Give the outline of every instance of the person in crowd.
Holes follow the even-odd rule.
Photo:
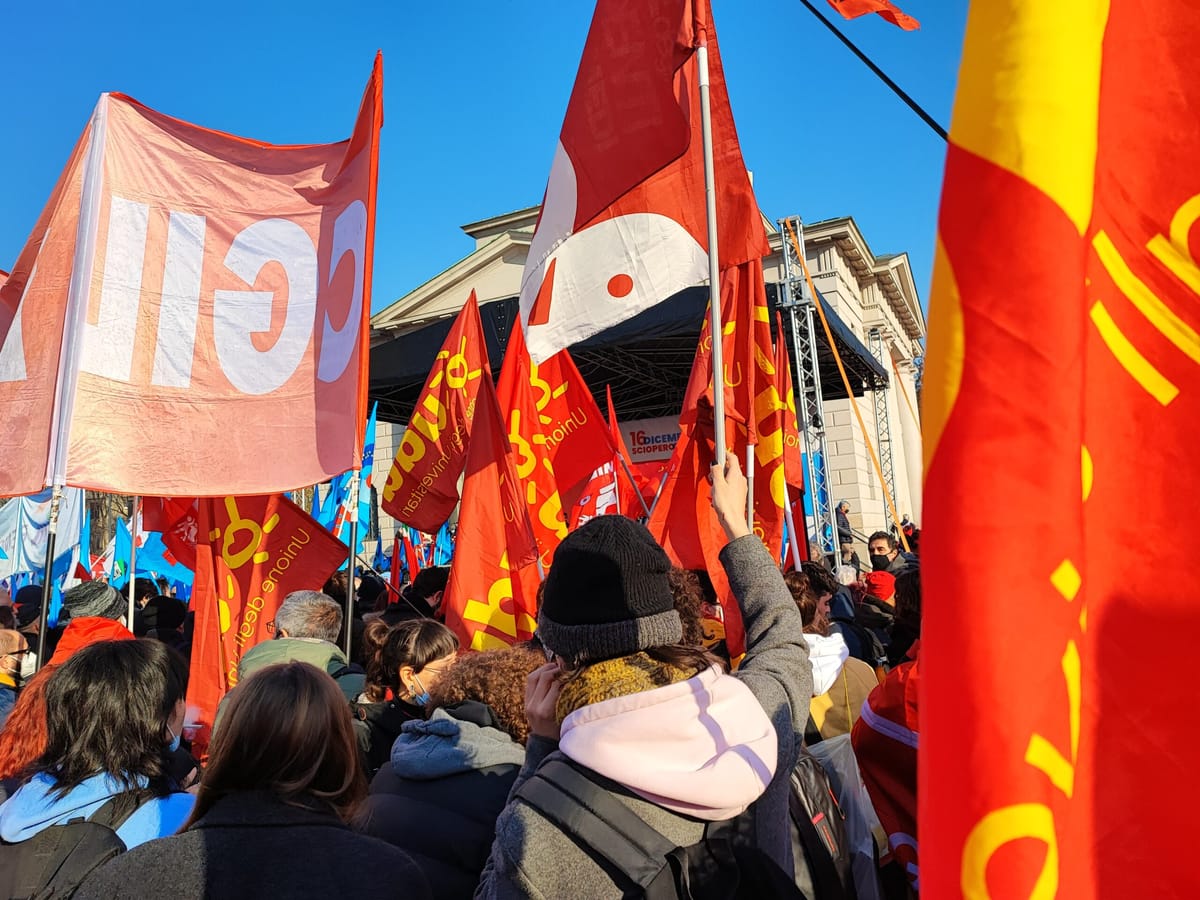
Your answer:
[[[854,536],[848,517],[851,507],[848,501],[842,499],[835,508],[835,514],[837,534],[840,551],[840,563],[844,565],[852,565],[856,571],[860,568],[860,560],[854,548]],[[820,557],[811,557],[815,559]]]
[[[917,780],[917,751],[919,740],[919,680],[920,586],[919,573],[914,571],[897,580],[897,612],[903,611],[905,626],[915,630],[916,638],[907,650],[906,658],[891,670],[884,681],[870,694],[861,716],[852,729],[851,741],[865,785],[899,868],[906,873],[915,891],[918,883]]]
[[[691,570],[673,567],[668,576],[673,598],[673,605],[680,617],[683,633],[681,642],[688,647],[706,647],[703,610],[704,598],[697,572]]]
[[[435,618],[441,621],[445,618],[441,603],[449,578],[450,570],[449,566],[431,566],[419,571],[413,580],[406,593],[388,606],[382,615],[383,619],[392,625],[413,618]]]
[[[898,574],[910,565],[915,564],[916,559],[912,554],[901,552],[896,538],[891,534],[885,531],[877,531],[870,536],[868,543],[872,571],[886,571],[894,575]]]
[[[183,630],[187,615],[186,605],[182,600],[163,594],[159,594],[149,599],[141,610],[141,617],[146,637],[159,640],[177,650],[186,658],[190,657],[190,644],[185,642]]]
[[[191,812],[194,798],[173,781],[168,774],[168,752],[178,747],[186,709],[187,666],[179,654],[157,641],[120,640],[98,642],[78,650],[52,673],[45,685],[47,744],[22,785],[0,807],[0,839],[11,844],[29,840],[46,828],[92,815],[112,799],[116,834],[128,849],[176,831]]]
[[[391,628],[384,622],[376,618],[366,623],[363,633],[363,644],[366,657],[365,668],[365,683],[363,692],[358,699],[358,703],[380,703],[390,699],[392,695],[390,681],[385,672],[382,660],[382,651]]]
[[[146,626],[142,617],[142,611],[149,600],[160,593],[156,581],[149,578],[142,577],[134,579],[134,601],[135,605],[134,618],[131,629],[136,637],[146,637]],[[127,598],[127,586],[119,592]]]
[[[195,807],[180,833],[124,853],[95,871],[75,895],[80,900],[126,898],[174,900],[190,897],[257,900],[264,897],[351,897],[361,900],[430,897],[424,876],[405,853],[383,841],[354,832],[349,826],[367,793],[343,694],[331,678],[314,665],[292,661],[259,668],[231,692],[225,720],[213,736],[208,766],[195,799]]]
[[[36,649],[41,622],[42,600],[42,587],[37,585],[26,585],[18,590],[14,598],[14,605],[17,629],[24,634],[31,647]],[[63,625],[47,631],[45,643],[47,655],[52,655],[63,630]],[[25,674],[32,675],[32,669]]]
[[[539,615],[539,636],[554,660],[531,673],[526,686],[526,712],[530,727],[524,763],[507,805],[497,821],[495,840],[476,895],[481,898],[529,896],[583,898],[620,896],[628,887],[603,858],[603,848],[577,843],[577,836],[539,811],[543,789],[554,791],[555,780],[574,772],[680,848],[702,842],[707,824],[745,815],[754,835],[754,865],[738,872],[791,880],[793,861],[788,818],[789,775],[796,760],[811,697],[811,673],[799,615],[774,561],[745,521],[747,483],[733,454],[712,471],[712,504],[729,542],[719,555],[744,618],[746,651],[736,675],[727,675],[705,652],[681,645],[682,626],[671,595],[669,559],[644,526],[622,516],[598,516],[568,535],[556,550]]]
[[[805,574],[789,572],[784,579],[800,613],[813,674],[813,697],[809,707],[810,717],[805,739],[808,744],[848,733],[858,717],[862,703],[878,682],[873,668],[861,660],[851,657],[841,633],[830,633],[829,602],[824,600],[825,593],[819,597]]]
[[[17,699],[17,690],[21,683],[21,670],[24,657],[28,650],[28,642],[26,637],[18,631],[11,629],[1,629],[0,634],[0,729],[1,731]]]
[[[356,701],[365,686],[365,673],[349,665],[343,652],[336,643],[342,625],[342,607],[325,593],[309,590],[299,590],[287,595],[277,611],[272,625],[274,640],[263,642],[253,647],[243,655],[238,667],[239,681],[267,666],[283,662],[297,661],[308,663],[332,676],[348,701]]]
[[[6,723],[0,731],[0,804],[20,786],[22,777],[30,767],[45,751],[47,743],[47,719],[45,703],[46,684],[57,667],[46,666],[25,681]]]
[[[431,690],[455,662],[459,648],[458,638],[445,626],[433,619],[412,619],[401,623],[389,631],[371,668],[376,674],[372,676],[392,699],[355,704],[355,728],[366,772],[373,775],[388,759],[392,746],[406,722],[425,719]],[[371,626],[381,625],[387,627],[381,622],[372,622]]]
[[[158,595],[174,597],[175,596],[174,591],[168,579],[164,577],[160,576],[155,581]]]
[[[337,603],[342,612],[340,629],[334,643],[341,648],[345,648],[346,627],[350,627],[351,639],[351,662],[360,666],[364,665],[359,658],[361,654],[362,634],[365,624],[362,617],[363,610],[358,602],[357,594],[353,616],[347,616],[349,572],[345,570],[333,574],[323,586],[322,592]],[[359,580],[356,576],[356,592]]]
[[[17,630],[16,617],[13,605],[9,604],[0,604],[0,629]]]
[[[450,669],[430,690],[429,719],[406,722],[391,751],[390,763],[383,765],[371,785],[364,822],[365,831],[408,852],[426,875],[436,899],[471,898],[493,843],[496,821],[525,757],[524,743],[528,735],[524,704],[524,685],[529,674],[547,661],[542,653],[524,646],[467,655]]]
[[[66,626],[49,661],[50,665],[61,665],[80,649],[101,641],[133,640],[134,636],[126,626],[128,611],[128,599],[106,583],[88,580],[65,591],[62,600],[63,612],[67,620]]]
[[[920,638],[921,608],[921,586],[920,571],[918,567],[911,567],[895,579],[895,619],[893,623],[888,651],[890,666],[895,667],[906,661],[910,649]]]
[[[862,581],[864,588],[864,598],[870,598],[876,601],[881,602],[890,606],[894,606],[895,585],[897,576],[887,571],[880,570],[863,574]]]

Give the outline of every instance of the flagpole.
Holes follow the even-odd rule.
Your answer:
[[[710,95],[710,79],[706,35],[702,32],[697,52],[705,189],[709,270],[709,288],[711,360],[713,382],[714,464],[724,467],[725,462],[725,407],[723,349],[720,301],[720,280],[714,163]]]
[[[754,496],[755,474],[755,444],[747,444],[746,451],[746,462],[745,469],[748,486],[746,506],[746,514],[748,526],[753,532],[754,522]]]
[[[620,460],[626,475],[634,491],[638,498],[647,519],[651,516],[651,511],[638,488],[629,464],[622,453],[615,454]],[[619,503],[619,489],[618,491],[618,505]]]
[[[796,532],[793,513],[791,505],[790,498],[786,496],[786,484],[785,486],[785,497],[784,510],[785,522],[790,538],[790,548],[794,569],[797,573],[801,568],[801,560],[799,552],[799,538]]]
[[[129,578],[127,585],[128,601],[128,618],[127,625],[131,632],[134,627],[134,618],[136,609],[135,590],[136,556],[138,525],[138,518],[140,513],[141,503],[141,495],[135,495],[132,499],[130,527],[130,545]]]
[[[56,538],[62,491],[62,486],[53,486],[49,516],[47,543],[43,571],[42,602],[39,619],[36,660],[36,669],[40,669],[45,662],[46,636],[48,625],[48,612],[52,588],[52,569],[56,546]]]
[[[359,483],[360,470],[355,470],[351,479],[350,490],[349,507],[353,512],[350,523],[348,576],[347,580],[346,597],[347,601],[346,608],[344,649],[348,662],[351,656],[352,621],[355,602],[355,571],[357,560],[357,543],[359,522],[358,507]]]

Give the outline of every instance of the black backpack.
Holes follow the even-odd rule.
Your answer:
[[[135,804],[124,814],[118,817],[115,813],[117,802],[124,794],[110,799],[86,819],[82,817],[72,819],[65,824],[50,826],[25,841],[13,843],[0,841],[0,898],[45,900],[71,897],[89,874],[128,849],[115,832],[136,810],[140,804]]]
[[[845,816],[832,789],[828,776],[819,760],[803,748],[790,777],[789,807],[791,819],[796,882],[806,893],[822,900],[856,900],[857,895],[852,873],[852,854],[846,838]]]
[[[547,759],[514,795],[545,817],[606,869],[626,897],[666,900],[807,900],[794,882],[776,863],[751,844],[748,834],[752,824],[749,811],[729,821],[706,823],[704,838],[689,847],[676,846],[598,783],[594,774],[586,772],[564,757]]]

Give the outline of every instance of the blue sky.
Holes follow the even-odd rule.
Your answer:
[[[334,4],[295,0],[214,0],[201,4],[69,1],[19,4],[4,13],[7,38],[0,56],[0,104],[5,112],[0,141],[0,268],[11,268],[100,92],[120,90],[166,113],[216,129],[276,143],[335,141],[347,136],[377,47],[385,56],[385,124],[382,143],[373,307],[376,311],[470,252],[472,244],[459,225],[539,202],[594,4],[585,0],[534,0],[419,4],[389,0]],[[945,144],[849,54],[797,0],[712,0],[733,111],[760,205],[771,219],[798,213],[808,221],[853,214],[876,254],[909,251],[922,301],[926,303]],[[900,6],[923,22],[919,32],[905,33],[874,16],[837,24],[947,127],[966,17],[966,0],[909,0]]]

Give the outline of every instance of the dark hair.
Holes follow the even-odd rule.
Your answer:
[[[421,618],[404,621],[395,626],[387,636],[381,652],[382,676],[387,687],[398,697],[403,693],[399,677],[399,668],[410,665],[417,674],[430,663],[459,651],[459,639],[444,625],[434,620]]]
[[[210,746],[210,756],[191,815],[181,830],[185,830],[205,815],[220,798],[241,792],[265,791],[289,805],[302,806],[318,801],[345,822],[353,817],[368,792],[351,721],[350,709],[340,689],[328,674],[306,663],[294,661],[265,667],[238,684],[229,696],[228,707]]]
[[[166,796],[173,786],[167,772],[165,754],[168,724],[178,702],[186,696],[188,666],[177,652],[157,640],[102,641],[78,650],[55,671],[46,688],[47,745],[31,771],[48,775],[56,781],[54,791],[61,799],[90,776],[107,773],[129,794],[118,806],[138,802],[132,794]],[[148,782],[142,790],[139,778]]]
[[[367,702],[381,702],[385,700],[389,684],[383,667],[382,652],[387,638],[392,628],[385,620],[376,618],[366,623],[361,636],[362,654],[366,661],[366,676],[364,692]]]
[[[528,740],[529,730],[525,707],[525,688],[528,675],[546,662],[544,653],[524,645],[498,650],[467,654],[446,672],[430,690],[431,697],[429,708],[450,707],[469,700],[486,704],[494,714],[500,729],[522,745]]]
[[[693,677],[716,665],[723,671],[729,670],[726,661],[712,652],[702,647],[692,647],[681,644],[671,644],[646,649],[645,653],[654,660],[690,671]]]
[[[411,599],[425,601],[435,593],[446,590],[451,568],[447,566],[432,566],[421,570],[413,579],[411,587]]]
[[[16,629],[16,617],[12,606],[0,606],[0,629]]]
[[[897,622],[905,625],[919,636],[921,629],[922,604],[920,570],[915,566],[909,566],[895,577],[895,605]]]
[[[683,629],[682,643],[687,646],[702,647],[704,642],[704,629],[702,624],[704,595],[698,578],[695,571],[673,567],[667,575],[673,597],[674,607],[679,614]]]
[[[326,582],[323,586],[321,592],[325,594],[335,601],[344,611],[347,601],[348,575],[348,571],[340,571],[333,574]]]
[[[145,578],[136,578],[134,584],[134,601],[139,603],[143,600],[158,594],[159,590],[157,585],[153,579]]]
[[[840,586],[832,574],[826,567],[819,563],[811,561],[803,561],[801,565],[801,572],[808,578],[809,584],[817,598],[826,593],[833,594],[837,592]]]
[[[385,583],[372,572],[363,572],[357,591],[354,612],[355,617],[361,619],[365,613],[382,611],[387,606],[387,591]]]
[[[784,581],[801,615],[802,626],[807,629],[814,621],[817,608],[817,595],[812,586],[808,575],[803,572],[790,571],[784,575]]]
[[[868,537],[868,544],[873,541],[880,540],[886,540],[890,550],[895,550],[898,545],[896,538],[888,532],[884,531],[877,531]]]

